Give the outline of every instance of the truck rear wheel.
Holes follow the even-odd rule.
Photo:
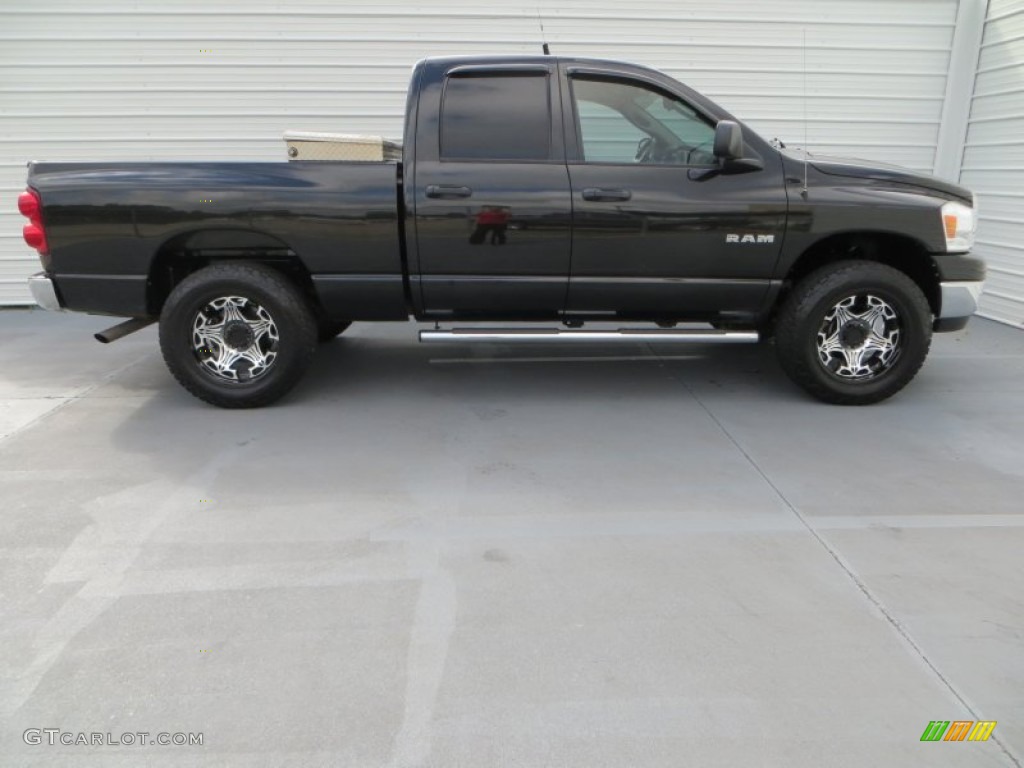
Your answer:
[[[159,331],[161,351],[171,373],[193,395],[211,404],[227,408],[260,407],[276,401],[294,387],[311,363],[317,346],[317,324],[307,303],[299,291],[283,276],[269,267],[252,263],[224,263],[209,266],[188,276],[173,289],[161,313]]]
[[[850,405],[872,404],[892,396],[913,379],[926,358],[931,343],[931,310],[926,298],[916,283],[903,273],[886,265],[867,261],[843,261],[822,267],[799,282],[785,301],[779,313],[775,329],[776,349],[781,366],[792,380],[812,395],[825,402]]]

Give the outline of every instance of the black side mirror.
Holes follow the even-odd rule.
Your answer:
[[[705,181],[720,175],[741,174],[764,169],[764,162],[758,157],[744,157],[745,149],[741,126],[736,121],[722,120],[716,124],[713,145],[713,154],[718,160],[718,166],[707,169],[691,169],[687,174],[692,181]]]
[[[744,151],[744,142],[740,125],[733,121],[721,120],[716,124],[714,137],[713,154],[720,159],[728,161],[742,158]]]

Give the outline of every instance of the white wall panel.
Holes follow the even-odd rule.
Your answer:
[[[538,10],[541,5],[546,36],[556,53],[620,58],[658,67],[712,97],[766,135],[800,146],[806,133],[812,150],[893,162],[928,172],[933,166],[958,0],[731,0],[727,4],[695,0],[561,0],[557,3],[515,0],[456,0],[427,4],[404,2],[349,3],[338,0],[212,0],[208,2],[144,3],[134,0],[37,0],[32,4],[0,4],[0,200],[0,269],[0,304],[29,302],[23,279],[38,263],[20,239],[21,221],[13,208],[27,160],[224,159],[285,160],[280,134],[287,128],[400,134],[406,82],[413,62],[430,54],[539,51]],[[992,87],[1015,87],[1001,70],[993,70]]]
[[[1024,0],[991,0],[984,30],[960,180],[976,192],[980,213],[976,252],[987,260],[989,274],[978,314],[1018,326],[1024,326]]]

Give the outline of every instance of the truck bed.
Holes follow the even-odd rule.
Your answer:
[[[174,261],[200,252],[244,256],[247,250],[266,252],[277,248],[297,255],[329,315],[336,309],[352,319],[406,318],[399,220],[398,162],[168,163],[30,163],[28,183],[43,199],[50,250],[48,270],[59,278],[61,296],[67,309],[135,317],[157,314],[148,286],[160,280],[159,270],[173,266]]]

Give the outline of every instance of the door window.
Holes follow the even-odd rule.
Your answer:
[[[641,163],[690,166],[707,166],[716,162],[713,152],[714,126],[683,101],[673,96],[643,85],[621,81],[577,77],[572,79],[572,90],[583,160],[588,163]]]
[[[498,160],[543,161],[549,159],[550,149],[551,123],[547,74],[539,73],[524,75],[452,76],[446,81],[441,114],[441,160]]]

